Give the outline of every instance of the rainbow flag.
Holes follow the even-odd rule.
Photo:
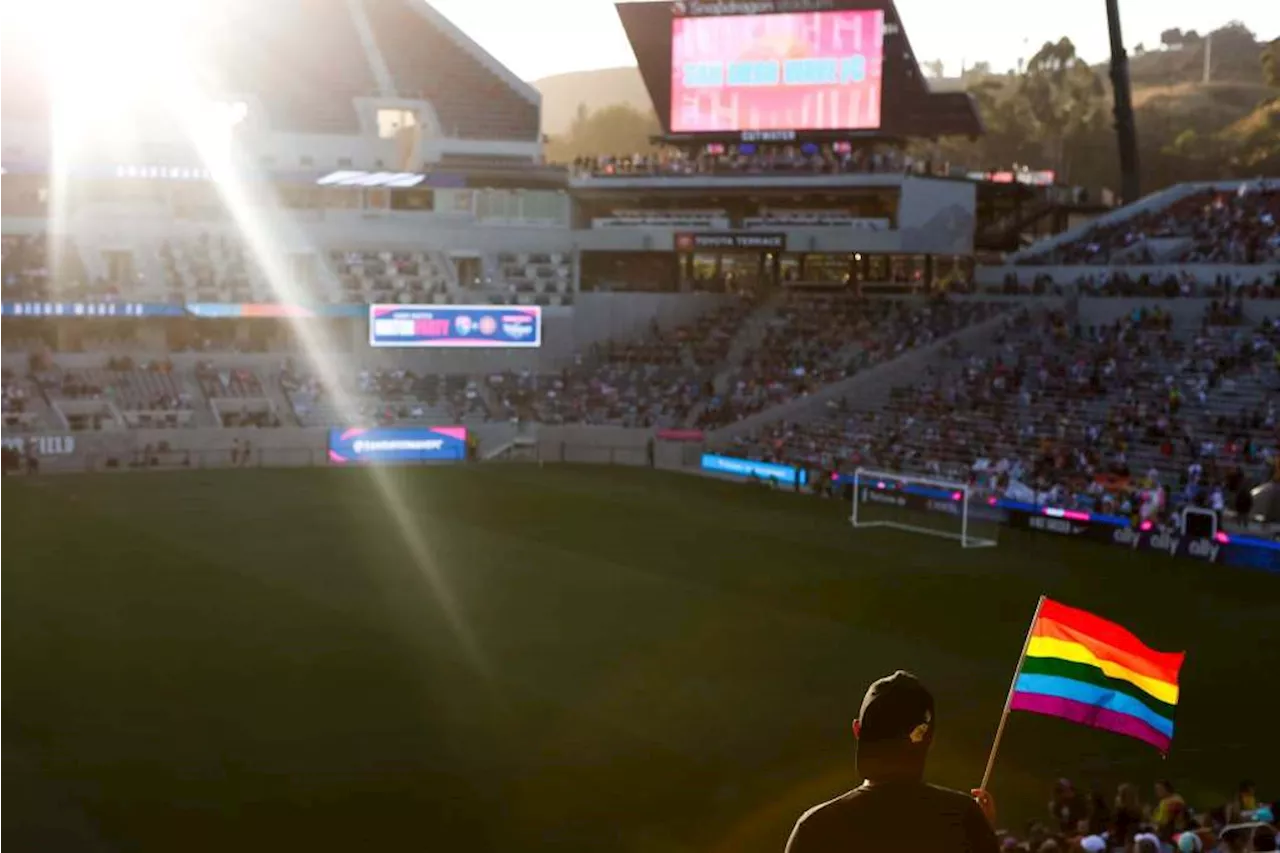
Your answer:
[[[1140,739],[1167,753],[1173,734],[1173,713],[1179,697],[1178,675],[1186,653],[1158,652],[1147,647],[1125,628],[1084,611],[1044,598],[1031,630],[1023,662],[1016,679],[1009,709],[1065,718],[1074,722]]]

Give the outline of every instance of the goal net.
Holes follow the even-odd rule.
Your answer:
[[[955,540],[963,547],[991,547],[997,545],[998,515],[982,496],[966,484],[901,473],[858,468],[853,477],[851,524],[856,528],[891,528]]]

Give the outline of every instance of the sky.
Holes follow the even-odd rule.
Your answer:
[[[918,61],[943,60],[947,76],[958,76],[962,65],[987,60],[997,72],[1015,67],[1018,59],[1030,57],[1043,43],[1067,35],[1090,62],[1104,61],[1109,56],[1105,0],[897,0],[897,6]],[[511,70],[527,81],[559,73],[636,64],[611,0],[428,0],[436,8]],[[1170,27],[1207,32],[1237,18],[1265,41],[1280,36],[1280,1],[1264,0],[1120,0],[1124,40],[1131,53],[1134,45],[1158,46],[1160,32]]]

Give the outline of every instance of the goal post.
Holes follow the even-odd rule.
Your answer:
[[[995,514],[970,485],[906,473],[857,468],[853,474],[851,520],[853,528],[889,528],[954,540],[965,548],[992,547],[997,544],[998,521]]]

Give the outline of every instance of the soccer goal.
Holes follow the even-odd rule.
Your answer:
[[[998,518],[996,512],[969,485],[916,475],[859,468],[853,476],[851,524],[856,528],[891,528],[955,540],[964,548],[991,547],[997,545]]]

